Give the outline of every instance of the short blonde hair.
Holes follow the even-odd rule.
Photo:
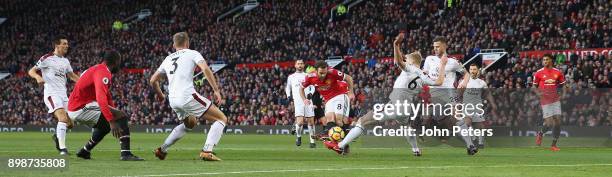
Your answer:
[[[187,33],[185,32],[178,32],[180,33],[176,33],[173,37],[173,41],[176,46],[182,47],[186,46],[186,45],[189,41],[189,37]]]
[[[420,65],[422,61],[422,57],[420,52],[418,51],[414,52],[413,52],[409,54],[406,54],[405,57],[407,60],[411,60],[413,64]]]

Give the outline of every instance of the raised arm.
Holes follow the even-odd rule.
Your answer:
[[[394,60],[398,67],[401,69],[405,68],[406,65],[403,53],[401,51],[401,44],[403,40],[404,36],[404,33],[400,33],[395,39],[393,44],[394,50]]]

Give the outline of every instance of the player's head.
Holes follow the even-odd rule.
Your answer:
[[[299,59],[295,61],[295,65],[296,71],[298,71],[303,72],[304,70],[305,65],[303,60],[301,59]]]
[[[420,52],[417,51],[406,55],[405,58],[406,58],[408,63],[415,66],[420,67],[422,61],[422,57],[420,53]]]
[[[68,52],[69,44],[68,46],[68,41],[66,37],[62,35],[58,35],[60,36],[55,37],[53,41],[54,49],[54,53],[57,55],[64,56]]]
[[[104,52],[103,56],[103,60],[107,65],[111,71],[111,73],[115,73],[119,71],[121,63],[121,55],[116,50],[108,49]]]
[[[469,72],[471,77],[475,79],[476,78],[478,77],[479,73],[479,68],[477,64],[473,63],[469,66]]]
[[[553,56],[550,54],[545,54],[543,57],[543,63],[544,67],[551,68],[553,67]]]
[[[328,70],[328,66],[327,62],[323,60],[320,60],[315,63],[315,67],[317,70],[317,75],[320,77],[324,78],[326,75]]]
[[[176,49],[182,49],[189,48],[189,37],[187,33],[185,32],[179,32],[175,34],[174,33],[173,40],[173,47]]]
[[[437,36],[433,41],[433,46],[434,52],[436,56],[441,56],[446,53],[447,45],[447,41],[445,37],[443,36]]]

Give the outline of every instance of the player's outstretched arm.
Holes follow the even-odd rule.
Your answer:
[[[160,101],[165,101],[165,95],[161,89],[160,86],[159,81],[163,73],[156,71],[151,77],[149,82],[150,84],[154,89],[156,94],[157,94],[159,102]]]
[[[41,69],[35,66],[33,67],[28,71],[28,75],[36,80],[38,84],[44,84],[44,81],[41,75],[36,72]]]
[[[393,44],[394,48],[394,60],[397,65],[400,69],[405,68],[406,65],[403,53],[401,51],[401,42],[403,41],[404,33],[400,33],[395,39]]]
[[[73,72],[68,72],[70,73],[67,73],[68,78],[74,82],[77,82],[80,78],[81,77]]]
[[[219,87],[217,80],[212,71],[205,60],[201,60],[201,61],[197,63],[198,67],[201,69],[209,84],[212,88],[214,92],[215,96],[217,100],[217,103],[222,104],[223,104],[223,101],[220,88]]]

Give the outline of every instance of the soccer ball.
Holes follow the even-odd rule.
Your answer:
[[[345,136],[345,133],[341,127],[340,127],[337,126],[330,129],[329,128],[328,135],[330,140],[334,141],[338,141],[342,140]]]

